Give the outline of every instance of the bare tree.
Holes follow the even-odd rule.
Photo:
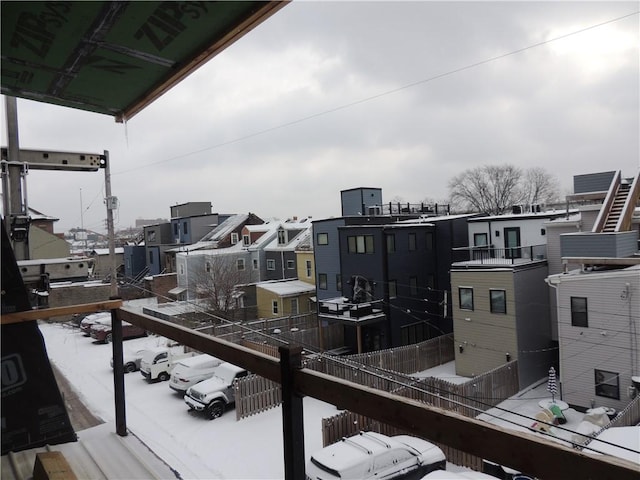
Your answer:
[[[455,206],[456,210],[480,212],[487,214],[500,214],[505,212],[518,202],[520,196],[519,183],[522,173],[520,169],[511,165],[493,166],[487,165],[464,171],[451,179],[449,183],[450,197],[450,203]]]
[[[513,206],[522,204],[527,205],[556,202],[559,197],[558,181],[544,169],[535,167],[523,171],[517,167],[508,164],[497,166],[487,165],[467,170],[452,178],[449,183],[450,201],[454,210],[464,212],[478,212],[486,214],[502,214],[510,211]]]
[[[559,181],[543,168],[538,167],[534,167],[525,171],[521,184],[521,194],[520,203],[525,204],[547,204],[556,203],[560,200],[559,190]]]
[[[210,311],[228,319],[236,306],[237,285],[250,282],[250,273],[244,259],[235,255],[219,254],[215,254],[204,257],[204,263],[195,274],[195,285],[199,298],[205,300]]]

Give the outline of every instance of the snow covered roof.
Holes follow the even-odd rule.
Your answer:
[[[311,223],[306,224],[297,224],[297,228],[292,228],[291,224],[283,224],[279,227],[277,229],[283,228],[289,231],[302,230],[292,238],[288,238],[288,242],[284,244],[279,244],[277,237],[272,239],[270,244],[265,247],[265,251],[278,251],[283,250],[290,251],[296,248],[299,244],[305,237],[303,235],[311,230]]]
[[[550,219],[550,218],[566,216],[568,210],[553,210],[538,212],[512,213],[497,215],[482,216],[469,219],[469,222],[501,221],[536,219]],[[568,213],[576,213],[579,211],[575,209],[569,209]]]
[[[91,255],[109,255],[109,249],[107,248],[97,248],[99,249],[94,249],[91,251]],[[117,247],[113,250],[115,254],[123,254],[124,252],[124,247]]]
[[[315,292],[315,286],[306,282],[298,280],[289,280],[287,281],[261,282],[256,284],[256,288],[260,288],[271,292],[282,297]]]
[[[232,231],[238,228],[244,222],[248,221],[249,215],[247,214],[237,214],[230,217],[217,226],[199,241],[204,242],[210,241],[217,242],[229,235]]]

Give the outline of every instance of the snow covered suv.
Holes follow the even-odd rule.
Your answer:
[[[229,363],[221,363],[215,370],[214,376],[208,379],[198,383],[187,390],[184,399],[190,410],[202,411],[208,419],[214,419],[220,417],[224,412],[226,407],[235,402],[234,387],[234,381],[245,376],[249,373],[244,369]]]
[[[439,447],[423,439],[406,435],[388,436],[374,432],[361,432],[360,434],[347,438],[328,446],[312,455],[306,469],[306,480],[366,479],[418,480],[433,470],[444,470],[446,466],[445,455]]]

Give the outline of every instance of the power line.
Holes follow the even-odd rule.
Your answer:
[[[346,109],[412,88],[421,85],[496,61],[520,53],[597,28],[620,21],[640,13],[640,11],[636,11],[629,14],[618,17],[543,41],[521,48],[454,69],[383,92],[313,114],[272,127],[265,129],[194,151],[135,167],[112,174],[118,175],[184,158],[201,153],[237,143],[310,120]]]

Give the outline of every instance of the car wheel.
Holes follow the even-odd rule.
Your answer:
[[[112,342],[112,334],[110,333],[105,336],[104,343],[107,344]]]
[[[169,380],[170,377],[169,376],[166,372],[163,372],[158,375],[158,379],[161,381],[165,381]]]
[[[130,373],[135,371],[136,369],[136,367],[134,363],[132,362],[130,362],[124,365],[124,369],[125,373]]]
[[[207,417],[211,420],[215,419],[219,417],[223,414],[224,410],[224,406],[222,402],[220,401],[215,401],[211,404],[210,404],[206,411],[207,415]]]

